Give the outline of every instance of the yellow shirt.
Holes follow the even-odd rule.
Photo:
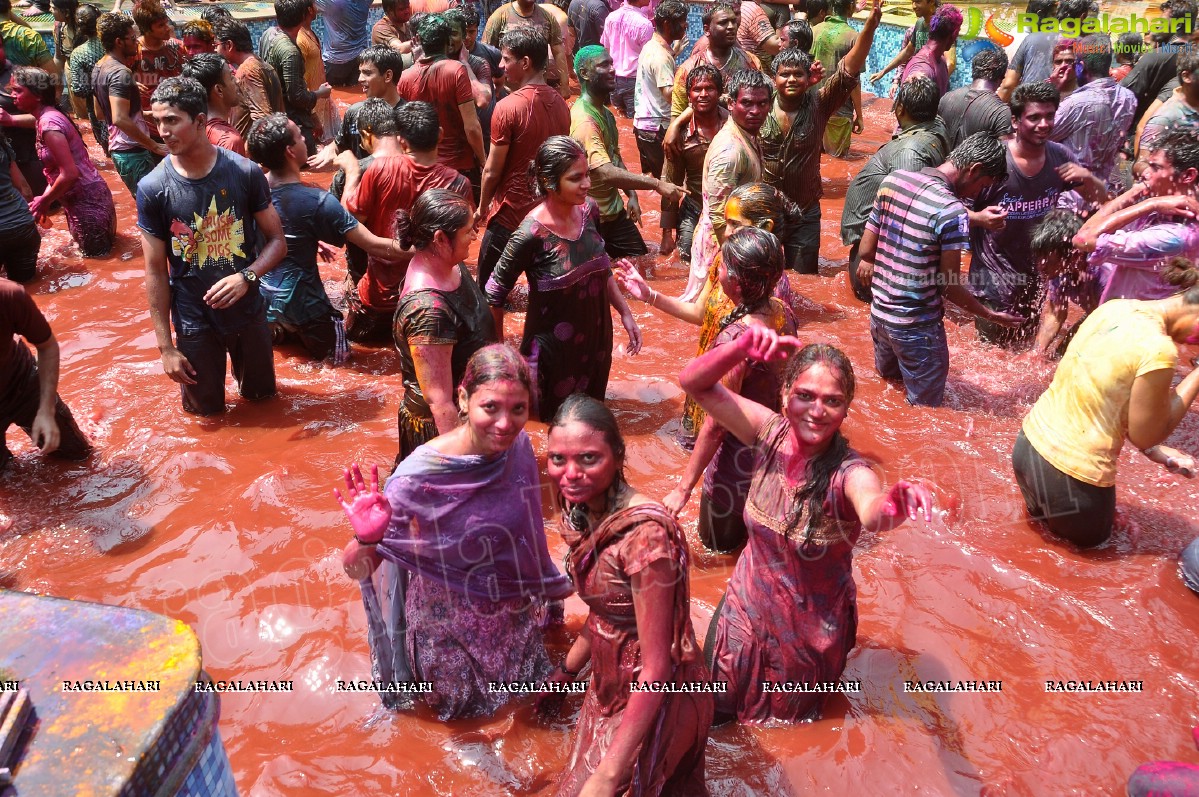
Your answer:
[[[1178,356],[1174,341],[1167,335],[1160,315],[1147,309],[1147,302],[1115,299],[1102,305],[1084,321],[1059,365],[1049,388],[1038,400],[1022,424],[1023,432],[1035,450],[1055,468],[1088,484],[1100,487],[1115,486],[1117,459],[1128,430],[1128,417],[1132,385],[1136,377],[1156,370],[1176,368]]]

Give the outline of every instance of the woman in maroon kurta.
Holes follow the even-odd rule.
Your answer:
[[[586,624],[553,679],[573,681],[589,662],[592,680],[580,714],[568,770],[559,785],[558,794],[707,794],[704,782],[704,751],[713,713],[710,679],[692,628],[689,611],[688,549],[682,531],[665,508],[634,491],[623,479],[624,443],[611,411],[594,399],[577,393],[563,403],[550,426],[547,469],[563,511],[561,530],[570,547],[567,567],[578,593],[591,609]],[[632,683],[657,685],[654,691],[633,690]]]
[[[920,514],[931,521],[932,494],[927,487],[901,480],[885,493],[876,474],[839,433],[854,393],[853,366],[839,349],[821,344],[805,346],[788,364],[779,414],[726,388],[719,380],[745,359],[766,363],[782,361],[801,344],[766,327],[750,327],[742,336],[691,361],[679,381],[713,419],[754,451],[754,471],[744,511],[749,541],[737,564],[716,617],[710,654],[714,681],[728,681],[728,692],[717,696],[717,715],[751,722],[812,720],[819,716],[826,692],[766,691],[763,682],[785,682],[812,687],[839,679],[856,637],[856,592],[852,574],[852,548],[862,528],[889,530]]]

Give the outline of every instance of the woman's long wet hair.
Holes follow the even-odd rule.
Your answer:
[[[420,195],[410,210],[400,210],[396,212],[395,237],[404,249],[415,248],[418,252],[427,249],[432,242],[436,232],[440,231],[451,238],[466,225],[471,223],[473,212],[468,201],[458,193],[443,189],[432,189]]]
[[[606,443],[619,463],[619,467],[608,490],[604,509],[600,516],[606,515],[615,507],[627,485],[624,473],[626,446],[615,416],[606,405],[594,398],[582,393],[575,393],[565,398],[548,427],[549,434],[557,427],[576,422],[601,433]],[[590,512],[586,504],[570,504],[558,493],[556,499],[559,507],[570,526],[577,531],[585,531],[589,526]]]
[[[804,482],[794,493],[786,520],[785,536],[789,538],[800,529],[800,523],[806,515],[806,524],[804,528],[804,543],[808,542],[825,521],[824,507],[832,480],[849,454],[849,443],[838,429],[826,450],[808,462]],[[847,405],[851,402],[855,391],[855,378],[851,362],[840,349],[826,344],[809,344],[799,351],[789,363],[784,382],[783,400],[785,411],[786,398],[795,382],[801,375],[817,364],[821,364],[837,375]]]
[[[542,198],[552,191],[558,191],[561,178],[576,161],[587,156],[585,151],[577,141],[569,136],[558,135],[549,137],[540,147],[534,160],[529,166],[529,176],[533,186],[535,196]]]
[[[741,295],[739,304],[720,322],[720,330],[725,328],[738,320],[767,306],[784,269],[784,258],[782,245],[774,234],[754,227],[748,227],[737,230],[726,239],[721,250],[722,262],[730,277],[739,286]]]
[[[75,34],[72,41],[72,48],[78,47],[91,39],[98,38],[97,23],[101,14],[100,10],[94,4],[82,4],[75,13]]]

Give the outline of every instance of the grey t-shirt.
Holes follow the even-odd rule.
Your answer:
[[[998,137],[1010,134],[1012,127],[1012,113],[1009,105],[1005,103],[992,91],[971,88],[967,86],[950,92],[941,98],[938,108],[938,114],[944,122],[951,151],[966,138],[977,132],[988,132]]]
[[[1009,68],[1021,74],[1021,84],[1039,82],[1047,79],[1052,72],[1052,62],[1053,48],[1059,38],[1059,34],[1037,32],[1028,35],[1021,43],[1011,61]]]

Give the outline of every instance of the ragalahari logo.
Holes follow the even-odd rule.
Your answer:
[[[965,20],[960,38],[967,40],[984,38],[1001,47],[1006,47],[1012,44],[1015,39],[1011,32],[1016,27],[1014,21],[1003,16],[997,17],[995,13],[985,16],[981,10],[975,7],[966,7],[965,12]]]
[[[1075,38],[1081,35],[1099,34],[1120,35],[1129,32],[1147,34],[1192,34],[1192,23],[1190,18],[1144,17],[1133,13],[1127,16],[1104,13],[1094,17],[1061,19],[1028,13],[1017,14],[1016,27],[1020,33],[1055,33],[1070,38]]]

